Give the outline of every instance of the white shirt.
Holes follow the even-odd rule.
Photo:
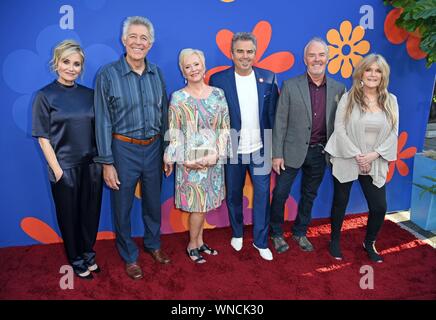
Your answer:
[[[236,86],[241,116],[241,127],[239,144],[237,154],[248,154],[261,149],[263,145],[261,139],[259,117],[259,108],[257,87],[255,74],[253,70],[248,76],[240,76],[239,74],[235,73]]]

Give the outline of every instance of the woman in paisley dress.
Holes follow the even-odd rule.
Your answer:
[[[205,67],[205,59],[202,51],[194,49],[183,49],[179,56],[179,65],[186,82],[186,86],[172,94],[169,110],[169,134],[170,142],[165,152],[164,161],[168,164],[167,177],[171,174],[174,162],[176,164],[175,177],[175,207],[189,213],[189,229],[190,239],[187,249],[187,253],[191,260],[197,263],[207,262],[201,254],[217,255],[218,251],[209,247],[203,240],[203,227],[206,213],[221,206],[225,196],[224,171],[224,163],[230,152],[230,127],[227,103],[223,91],[218,88],[209,86],[204,83]]]

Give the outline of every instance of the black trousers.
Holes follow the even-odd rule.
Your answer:
[[[67,257],[75,272],[80,273],[85,272],[89,266],[95,263],[95,252],[93,249],[97,236],[100,214],[102,195],[102,167],[100,164],[92,163],[63,170],[63,175],[59,181],[55,183],[51,182],[52,193],[55,206],[58,224],[65,246]]]
[[[385,184],[383,187],[379,188],[372,183],[372,177],[365,175],[359,175],[358,179],[362,189],[369,208],[369,213],[365,241],[370,242],[375,241],[378,234],[382,226],[387,209]],[[331,241],[339,241],[341,230],[350,193],[353,181],[345,183],[340,183],[334,176],[334,196],[331,213],[331,226],[332,230],[331,237]]]
[[[298,205],[298,213],[292,228],[293,234],[297,236],[305,236],[311,220],[311,215],[313,204],[324,175],[326,164],[325,156],[322,145],[311,147],[309,147],[305,160],[301,168],[302,172],[301,191],[301,198]],[[285,204],[291,190],[292,185],[300,169],[285,166],[286,171],[281,171],[280,175],[276,175],[276,185],[273,192],[273,196],[271,206],[271,213],[270,224],[272,236],[283,235],[282,225],[284,224],[284,210]]]

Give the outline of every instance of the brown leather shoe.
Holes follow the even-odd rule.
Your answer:
[[[127,263],[126,266],[126,270],[127,274],[131,279],[136,280],[143,278],[143,273],[141,267],[135,262],[133,263]]]
[[[171,262],[171,260],[164,254],[162,250],[158,249],[156,250],[149,250],[147,251],[151,254],[155,261],[156,261],[162,264],[167,264]]]

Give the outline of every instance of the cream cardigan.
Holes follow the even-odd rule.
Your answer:
[[[341,183],[349,182],[358,179],[359,169],[355,156],[367,153],[365,139],[365,127],[361,117],[361,113],[358,107],[354,107],[347,124],[345,124],[346,107],[348,98],[348,91],[342,97],[337,107],[334,130],[324,150],[331,155],[332,173]],[[380,188],[385,184],[388,168],[388,162],[396,160],[397,154],[398,128],[398,106],[397,99],[393,94],[389,94],[392,100],[393,98],[395,111],[397,115],[397,125],[391,131],[391,126],[385,115],[386,124],[381,130],[374,146],[374,150],[381,156],[372,162],[369,174],[372,177],[374,185]]]

